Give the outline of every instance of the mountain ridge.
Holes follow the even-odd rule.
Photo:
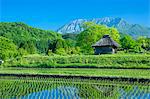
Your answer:
[[[73,20],[70,22],[64,25],[57,30],[57,32],[62,34],[71,33],[75,33],[75,34],[79,33],[85,29],[82,28],[82,24],[85,22],[93,22],[100,25],[104,25],[108,27],[112,27],[117,28],[117,30],[121,33],[127,34],[132,36],[132,37],[136,38],[140,36],[149,36],[150,38],[150,28],[148,27],[143,26],[138,24],[131,24],[126,21],[122,18],[116,17],[103,17],[105,18],[101,18],[85,19],[77,19]]]

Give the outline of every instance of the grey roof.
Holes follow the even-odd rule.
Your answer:
[[[109,35],[104,35],[102,39],[99,40],[99,41],[92,45],[92,47],[98,47],[111,46],[118,47],[120,45],[112,39]]]

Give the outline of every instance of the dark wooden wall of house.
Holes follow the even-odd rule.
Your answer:
[[[95,47],[95,53],[96,55],[101,54],[110,54],[108,53],[112,54],[115,53],[115,49],[111,47]]]

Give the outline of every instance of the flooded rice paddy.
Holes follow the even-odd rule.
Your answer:
[[[108,80],[94,79],[90,79],[70,78],[54,78],[34,77],[5,77],[1,76],[0,79],[0,99],[127,99],[150,99],[150,86],[149,88],[150,83],[148,82],[139,83],[137,82],[121,81],[111,80],[113,81]]]

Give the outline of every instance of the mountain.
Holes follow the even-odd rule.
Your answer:
[[[143,25],[135,24],[129,24],[128,22],[121,18],[103,17],[105,18],[86,19],[78,19],[74,20],[58,29],[57,32],[62,34],[71,33],[81,33],[79,32],[83,31],[82,24],[85,22],[93,22],[100,25],[105,25],[109,27],[112,27],[117,28],[120,33],[128,34],[135,38],[139,36],[149,36],[150,38],[150,28],[142,26]]]
[[[24,23],[20,22],[0,22],[0,36],[3,36],[10,39],[17,41],[18,39],[23,40],[34,40],[49,39],[54,39],[59,36],[61,35],[53,31],[48,30],[50,31],[48,31],[32,27]]]
[[[34,28],[26,24],[19,22],[0,22],[0,36],[1,36],[13,41],[14,44],[17,45],[18,48],[22,48],[26,50],[30,53],[34,52],[33,50],[37,51],[41,53],[46,53],[48,49],[49,46],[48,46],[53,40],[62,38],[60,34],[56,33],[57,32],[43,30],[36,28]]]

